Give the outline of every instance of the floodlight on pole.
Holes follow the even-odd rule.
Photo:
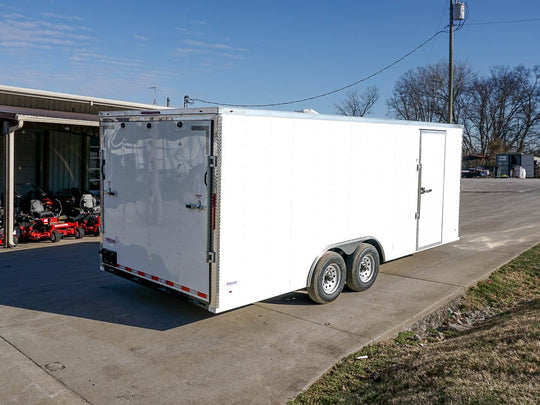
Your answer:
[[[193,104],[194,104],[194,100],[192,99],[187,95],[185,95],[184,98],[184,108],[187,108],[188,105]]]

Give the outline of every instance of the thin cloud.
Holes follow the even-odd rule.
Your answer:
[[[25,15],[18,13],[12,13],[4,15],[4,18],[9,19],[22,19],[26,18]]]
[[[0,25],[10,28],[5,30],[0,30],[0,47],[7,48],[12,48],[16,46],[27,48],[37,48],[48,49],[56,47],[70,47],[82,41],[92,41],[91,37],[87,35],[83,35],[78,32],[79,27],[72,26],[64,23],[59,24],[41,20],[30,20],[19,14],[10,14],[3,17],[0,21]]]
[[[50,45],[38,44],[26,41],[19,41],[21,40],[13,41],[15,40],[4,41],[0,40],[0,48],[12,48],[16,49],[25,48],[51,49],[53,48]]]
[[[220,43],[209,43],[201,41],[193,40],[184,40],[183,43],[195,47],[205,48],[219,50],[236,51],[243,52],[247,51],[247,49],[241,48],[236,48],[226,44]]]
[[[135,34],[133,34],[133,38],[139,40],[144,41],[148,41],[149,38],[141,35]]]
[[[52,18],[60,19],[64,20],[73,21],[82,21],[83,19],[82,17],[76,16],[60,15],[55,13],[47,12],[42,12],[41,15],[45,17]]]
[[[240,60],[245,59],[244,53],[248,50],[244,48],[234,47],[228,44],[222,43],[214,43],[195,40],[187,39],[182,41],[183,44],[188,46],[176,48],[176,55],[180,56],[195,55],[210,55],[213,57],[218,57],[226,59],[233,59]]]
[[[200,36],[204,34],[203,33],[199,31],[190,30],[190,29],[182,27],[176,27],[175,30],[180,31],[188,35],[196,36]]]
[[[214,50],[209,49],[193,48],[176,48],[176,56],[197,55],[209,55],[218,56],[229,59],[242,60],[246,58],[243,56],[225,52],[218,52]]]
[[[204,49],[186,48],[177,48],[176,51],[176,53],[180,55],[193,54],[206,54],[210,53],[209,51]]]
[[[245,59],[245,57],[241,55],[237,55],[229,53],[219,53],[219,55],[226,58],[233,59],[241,60]]]
[[[95,64],[97,63],[107,65],[127,67],[137,67],[142,66],[143,62],[142,60],[137,59],[119,58],[97,53],[89,52],[77,52],[72,56],[68,58],[68,59],[74,62],[77,62],[81,64]]]

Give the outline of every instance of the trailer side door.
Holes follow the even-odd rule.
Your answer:
[[[418,173],[419,178],[418,183],[417,237],[417,250],[428,248],[442,243],[443,218],[444,184],[446,131],[420,130],[420,148],[419,157],[420,163]]]

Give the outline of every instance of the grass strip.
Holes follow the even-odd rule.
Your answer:
[[[430,329],[426,338],[420,338],[412,331],[402,332],[394,339],[363,347],[360,351],[343,359],[306,391],[297,396],[290,404],[436,403],[455,404],[537,404],[540,397],[540,290],[540,244],[532,248],[493,273],[489,279],[481,282],[469,290],[459,301],[457,311],[448,310],[447,319],[437,328]],[[476,319],[473,314],[492,314],[466,327],[463,320]]]

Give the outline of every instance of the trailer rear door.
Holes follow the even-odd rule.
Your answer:
[[[183,292],[204,301],[209,301],[209,266],[207,262],[208,218],[208,206],[207,169],[210,150],[211,121],[176,119],[153,117],[148,120],[141,118],[102,123],[104,156],[103,205],[103,248],[116,252],[118,268],[133,275]]]
[[[440,244],[442,243],[444,189],[444,180],[446,133],[445,131],[422,130],[420,136],[420,162],[418,196],[417,243],[417,250]]]

